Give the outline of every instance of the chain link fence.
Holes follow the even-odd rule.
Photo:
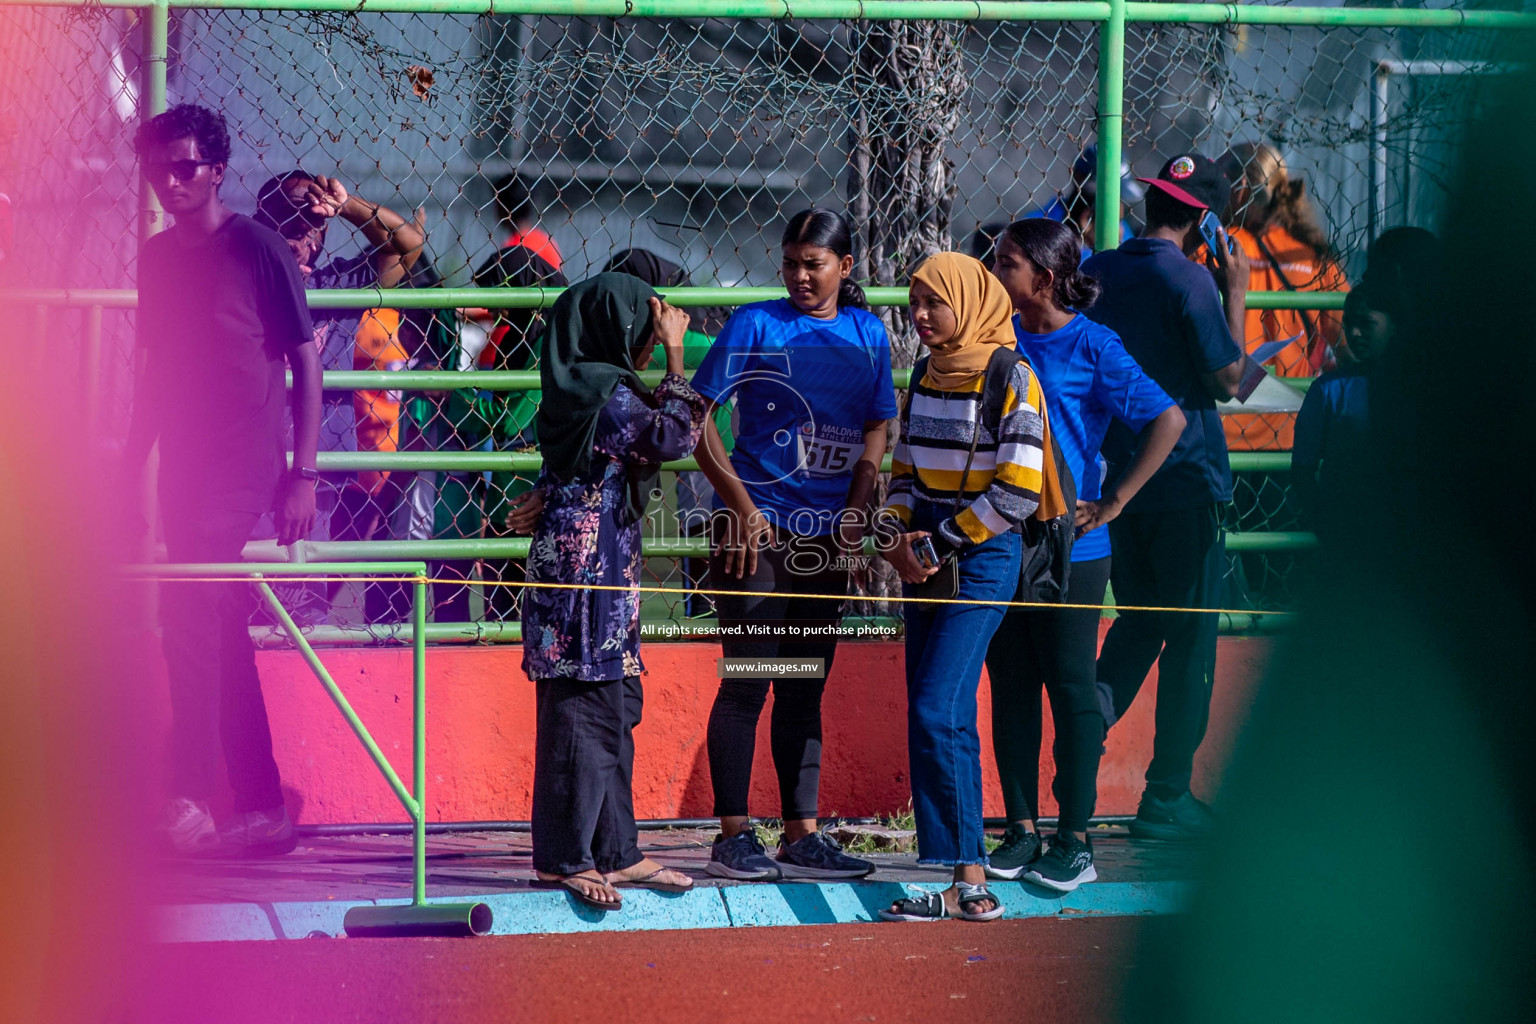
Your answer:
[[[857,275],[872,284],[902,284],[914,261],[937,248],[983,249],[994,227],[1038,209],[1081,223],[1090,239],[1093,213],[1084,149],[1095,141],[1100,27],[1095,23],[678,19],[173,9],[170,14],[166,99],[221,108],[235,140],[224,198],[248,212],[263,182],[298,168],[339,179],[353,192],[425,223],[427,255],[417,286],[558,283],[509,277],[486,265],[512,240],[539,253],[569,282],[604,269],[618,251],[644,248],[679,266],[693,285],[777,285],[777,239],[788,216],[812,204],[849,210],[860,232]],[[1131,23],[1125,44],[1124,143],[1129,175],[1153,176],[1167,157],[1194,147],[1247,174],[1228,219],[1253,229],[1256,291],[1337,291],[1360,266],[1370,238],[1392,224],[1436,226],[1461,125],[1476,114],[1476,82],[1499,71],[1493,31]],[[131,289],[141,196],[130,140],[143,106],[141,12],[127,8],[4,6],[0,30],[18,56],[0,69],[0,189],[11,198],[16,232],[0,270],[4,288]],[[328,472],[317,543],[504,538],[505,502],[533,484],[535,459],[520,469],[370,468]],[[455,391],[329,390],[324,441],[335,467],[357,452],[443,453],[536,453],[530,429],[536,393],[476,387],[471,376]],[[447,304],[436,310],[316,310],[326,370],[524,370],[536,368],[537,310],[491,311]],[[1262,412],[1230,415],[1227,434],[1241,471],[1229,528],[1259,534],[1299,530],[1282,463],[1242,455],[1285,452],[1306,381],[1325,366],[1339,333],[1336,310],[1250,312],[1248,345],[1284,341]],[[29,309],[28,358],[81,373],[105,438],[121,438],[131,405],[132,310],[110,305]],[[519,578],[515,544],[493,557],[440,558],[437,574],[467,581],[435,587],[437,623],[516,621],[515,590],[478,584]],[[302,621],[362,628],[401,621],[404,595],[350,585],[308,593]],[[1233,556],[1231,603],[1285,608],[1299,553],[1254,551]],[[702,500],[696,473],[665,476],[663,521]],[[653,581],[679,588],[702,571],[685,558],[649,557]],[[647,602],[646,616],[677,619],[709,608],[665,594]],[[915,343],[897,309],[886,308],[898,366],[910,365]],[[326,244],[344,258],[362,242],[337,223]],[[705,344],[720,315],[699,311],[694,322]],[[1125,231],[1137,229],[1137,204],[1125,204]]]

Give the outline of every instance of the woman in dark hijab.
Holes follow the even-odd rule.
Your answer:
[[[677,478],[675,511],[682,533],[689,538],[703,537],[708,531],[714,497],[713,489],[702,471],[679,471]],[[631,248],[615,252],[608,262],[606,270],[631,275],[656,288],[692,286],[691,278],[681,267],[646,249]],[[697,370],[727,318],[727,312],[719,307],[689,307],[689,329],[684,338],[684,366],[687,371]],[[707,558],[686,557],[681,560],[685,586],[690,589],[709,589]],[[714,613],[713,597],[692,593],[683,600],[683,613],[690,618]],[[734,448],[730,407],[723,407],[716,412],[715,423],[728,453]]]
[[[528,588],[523,607],[524,671],[537,687],[536,756],[532,816],[533,860],[540,886],[566,888],[580,901],[597,909],[618,910],[622,906],[615,883],[680,892],[692,886],[692,878],[643,857],[639,850],[632,803],[633,728],[641,718],[639,628],[641,519],[662,462],[690,454],[701,435],[705,404],[683,379],[682,346],[688,315],[662,302],[654,289],[633,277],[609,272],[570,287],[550,310],[540,365],[542,398],[536,422],[544,460],[537,501],[520,500],[508,525],[527,530],[535,515],[527,581],[568,586]],[[654,392],[644,386],[635,371],[649,364],[655,341],[664,348],[668,371]]]

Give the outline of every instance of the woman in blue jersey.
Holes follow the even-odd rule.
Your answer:
[[[1180,437],[1185,419],[1173,401],[1139,368],[1113,332],[1075,311],[1090,306],[1098,296],[1098,284],[1079,270],[1080,238],[1066,225],[1047,219],[1025,219],[1008,226],[999,239],[994,269],[1018,312],[1013,321],[1018,350],[1035,369],[1049,402],[1053,430],[1078,487],[1077,528],[1065,604],[1101,605],[1105,594],[1111,558],[1108,524],[1160,466]],[[1106,728],[1094,680],[1101,612],[1096,608],[1012,609],[992,639],[986,661],[991,683],[994,748],[1009,825],[1002,845],[990,855],[988,876],[1009,879],[1021,877],[1064,892],[1096,877],[1086,831],[1096,803],[1096,777]],[[1055,731],[1053,792],[1059,806],[1058,830],[1046,849],[1036,831],[1042,715],[1041,684],[1050,698]],[[1098,451],[1111,425],[1140,435],[1138,451],[1121,476],[1105,486]]]
[[[716,813],[723,826],[707,869],[733,879],[766,880],[784,877],[857,878],[873,870],[872,863],[847,856],[817,825],[821,741],[821,697],[836,649],[836,628],[852,561],[858,557],[890,421],[896,414],[888,335],[852,280],[851,232],[839,213],[813,208],[793,217],[782,237],[782,274],[789,298],[743,306],[730,317],[697,371],[692,385],[711,405],[698,460],[715,491],[710,578],[716,588],[749,592],[752,596],[716,598],[726,658],[821,660],[821,677],[734,676],[722,680],[708,725],[708,749]],[[784,831],[776,860],[768,856],[750,823],[748,803],[756,730],[771,684],[774,694],[770,742],[780,790]],[[735,448],[728,457],[714,423],[714,409],[734,402]]]

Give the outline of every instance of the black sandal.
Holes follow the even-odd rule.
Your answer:
[[[896,900],[890,909],[882,909],[877,912],[882,920],[901,922],[925,922],[941,920],[950,916],[943,898],[942,892],[931,892],[919,897],[910,897]]]
[[[618,911],[622,909],[622,899],[609,902],[597,899],[583,890],[577,881],[583,881],[611,887],[609,883],[599,875],[576,874],[556,879],[544,879],[536,878],[530,883],[533,888],[546,889],[560,889],[565,890],[586,906],[603,911]]]
[[[1004,912],[1004,908],[1000,900],[990,891],[985,883],[977,885],[960,882],[958,886],[958,901],[960,909],[960,918],[967,921],[985,922],[1001,917]],[[971,912],[966,909],[971,905],[989,902],[995,905],[989,910]]]

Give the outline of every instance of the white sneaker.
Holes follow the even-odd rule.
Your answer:
[[[271,856],[289,853],[296,847],[295,829],[284,805],[265,810],[237,813],[218,831],[224,851],[229,856]]]
[[[183,797],[175,797],[170,800],[162,815],[161,829],[173,850],[178,854],[190,856],[209,855],[220,848],[220,835],[206,802]]]

